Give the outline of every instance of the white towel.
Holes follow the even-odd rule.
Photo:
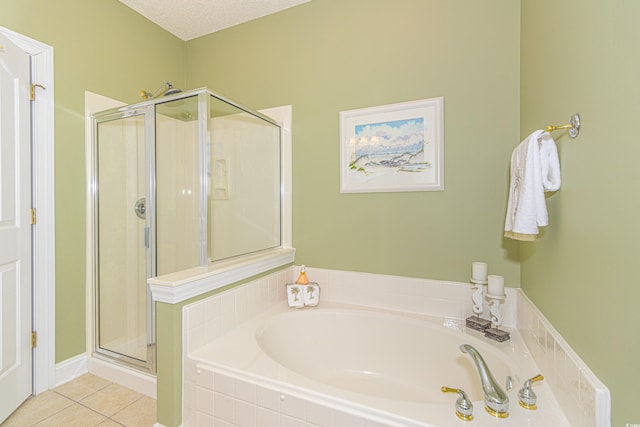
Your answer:
[[[537,239],[539,232],[539,227],[548,225],[548,215],[544,193],[546,191],[557,191],[560,187],[561,181],[560,168],[556,145],[550,134],[542,130],[537,130],[530,135],[517,146],[512,155],[511,162],[511,179],[504,235],[515,240],[532,241]]]
[[[540,151],[541,173],[543,184],[544,192],[553,192],[559,190],[561,185],[561,178],[559,158],[556,145],[550,134],[545,132],[539,137]]]

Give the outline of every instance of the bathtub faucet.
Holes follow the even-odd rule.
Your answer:
[[[474,347],[468,344],[463,344],[459,347],[462,352],[470,355],[474,362],[478,371],[482,385],[484,396],[485,408],[488,413],[499,418],[508,418],[509,399],[505,391],[499,386],[481,355]],[[511,388],[511,378],[507,376],[507,390]]]

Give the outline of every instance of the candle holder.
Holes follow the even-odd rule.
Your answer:
[[[473,312],[476,314],[466,318],[466,327],[482,332],[491,327],[491,321],[480,317],[480,315],[483,311],[484,290],[484,286],[488,282],[485,280],[479,280],[472,277],[469,281],[475,285],[472,288],[474,291],[472,295],[473,307]]]
[[[485,337],[492,339],[499,342],[503,342],[509,340],[510,336],[509,332],[499,329],[502,324],[503,319],[500,310],[500,303],[506,299],[506,295],[496,295],[486,294],[489,300],[491,319],[490,323],[493,327],[487,328],[484,332]]]

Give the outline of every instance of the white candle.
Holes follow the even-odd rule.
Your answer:
[[[487,276],[488,268],[486,263],[482,262],[472,262],[472,280],[476,282],[487,282]]]
[[[504,277],[497,275],[488,275],[488,294],[496,296],[504,296]]]

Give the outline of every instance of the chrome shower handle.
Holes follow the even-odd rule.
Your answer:
[[[138,218],[145,220],[146,218],[146,199],[147,198],[143,197],[137,200],[134,205],[134,210]]]

